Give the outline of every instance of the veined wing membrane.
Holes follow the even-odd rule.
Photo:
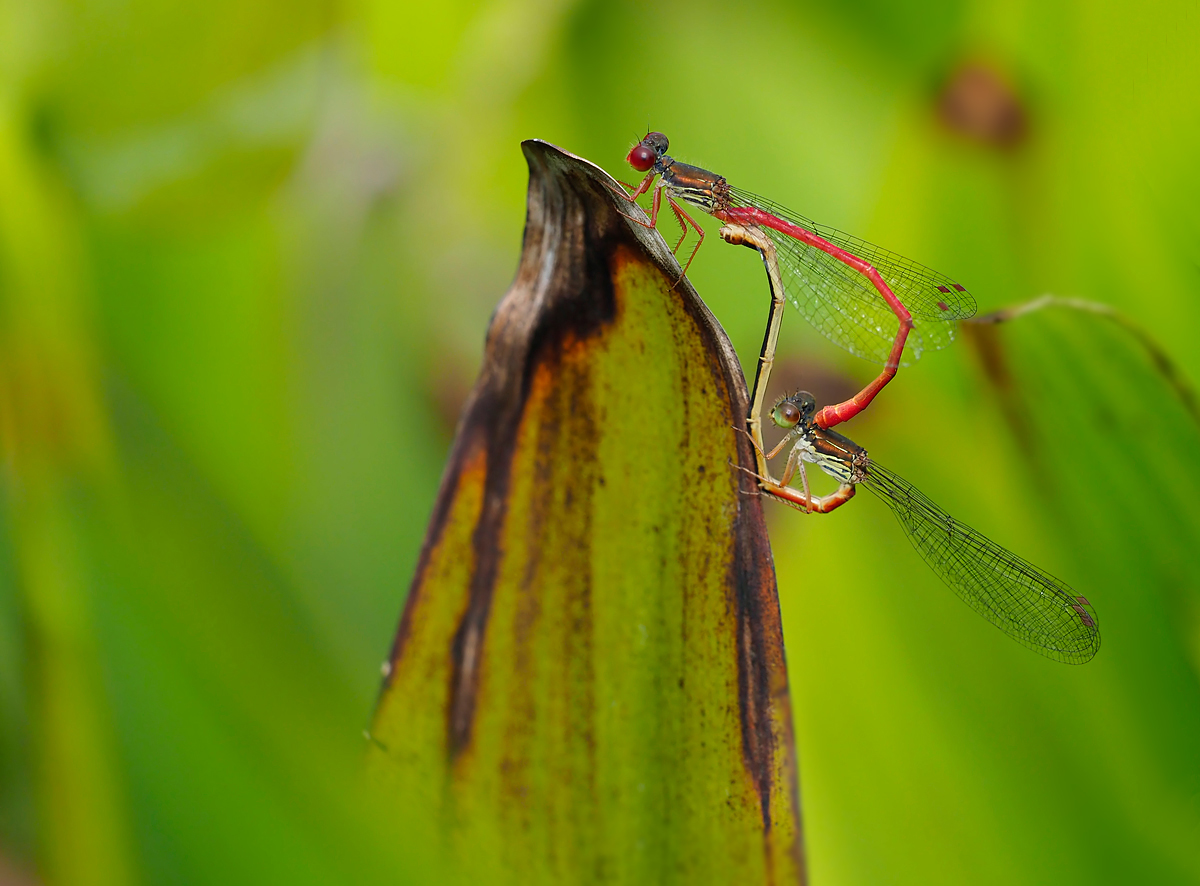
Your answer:
[[[871,460],[861,484],[883,499],[897,517],[913,545],[928,565],[962,600],[1011,637],[1031,649],[1065,664],[1083,664],[1095,656],[1100,644],[1097,615],[1091,604],[1066,584],[951,517],[909,483]]]
[[[776,247],[789,301],[827,338],[856,355],[877,363],[886,363],[898,326],[898,319],[872,283],[863,274],[818,247],[805,243],[771,228],[765,228]],[[813,233],[837,247],[871,264],[913,317],[914,325],[905,344],[903,364],[912,363],[925,351],[942,349],[955,339],[954,321],[972,316],[977,308],[974,299],[963,286],[935,271],[892,252],[792,213],[779,205],[739,189],[731,189],[731,204],[756,208],[786,220]]]

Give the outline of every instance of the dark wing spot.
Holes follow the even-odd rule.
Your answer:
[[[1074,609],[1080,618],[1081,622],[1086,626],[1090,628],[1095,626],[1094,621],[1084,608],[1074,603],[1072,607]]]

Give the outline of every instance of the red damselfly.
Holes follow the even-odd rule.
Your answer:
[[[1064,583],[951,517],[906,481],[869,458],[865,450],[847,438],[816,423],[816,402],[806,391],[779,400],[771,411],[772,421],[788,433],[772,451],[766,453],[761,432],[761,412],[774,357],[783,311],[782,284],[774,241],[761,228],[727,224],[719,231],[725,241],[754,248],[762,254],[772,295],[767,331],[765,335],[746,425],[758,457],[756,479],[761,492],[808,513],[829,513],[851,499],[861,484],[882,499],[898,518],[913,546],[930,567],[961,599],[1006,633],[1028,647],[1060,662],[1080,664],[1092,659],[1099,647],[1098,619],[1091,603]],[[813,497],[804,464],[815,464],[840,483],[837,492]],[[766,462],[786,450],[787,460],[782,479],[774,479]],[[799,476],[801,489],[788,485]]]
[[[723,176],[677,161],[667,155],[668,139],[662,133],[652,132],[630,151],[627,160],[638,171],[648,174],[627,197],[631,202],[654,187],[649,225],[656,226],[663,196],[685,232],[674,248],[681,246],[690,226],[700,237],[683,269],[685,273],[704,239],[703,231],[679,203],[695,206],[725,223],[762,228],[775,244],[779,263],[789,279],[786,294],[802,315],[826,337],[860,357],[885,365],[882,373],[849,401],[824,407],[814,419],[819,427],[830,427],[854,417],[865,408],[905,362],[918,359],[923,351],[941,349],[954,339],[954,322],[974,315],[976,304],[964,286],[937,272],[860,239],[812,221],[763,198],[730,186]]]

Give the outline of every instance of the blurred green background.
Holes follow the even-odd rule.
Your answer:
[[[1111,303],[1151,330],[1190,380],[1200,378],[1200,62],[1200,9],[1193,3],[954,2],[813,4],[459,2],[122,3],[1,0],[0,38],[0,883],[342,883],[421,878],[420,848],[405,844],[405,824],[376,815],[359,788],[361,744],[459,408],[477,370],[488,316],[516,268],[524,217],[523,137],[546,138],[634,181],[622,158],[649,126],[672,137],[672,153],[815,218],[885,245],[967,283],[985,311],[1051,292]],[[1097,606],[1105,644],[1089,666],[1066,668],[1023,650],[960,604],[921,563],[884,507],[868,496],[824,519],[775,508],[770,513],[793,690],[812,883],[1200,883],[1200,439],[1195,421],[1132,339],[1105,320],[1049,309],[921,360],[845,432],[960,518],[1067,580]],[[689,274],[751,367],[767,313],[761,263],[711,237]],[[827,344],[789,313],[779,381],[833,395],[876,371]]]

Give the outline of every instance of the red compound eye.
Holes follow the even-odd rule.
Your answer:
[[[640,143],[629,152],[627,158],[627,162],[636,170],[640,172],[647,172],[653,167],[656,160],[656,155],[654,151],[643,143]]]

